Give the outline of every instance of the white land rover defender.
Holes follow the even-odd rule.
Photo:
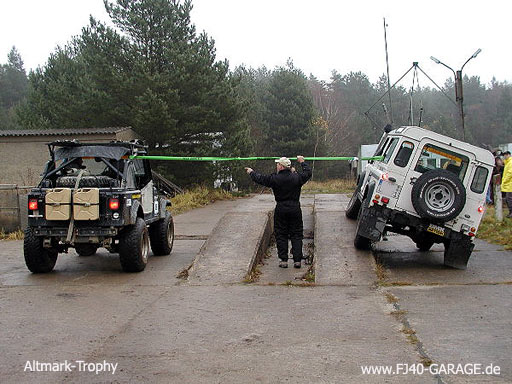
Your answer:
[[[465,270],[474,245],[473,240],[476,234],[485,209],[485,199],[494,163],[493,155],[489,151],[449,137],[414,126],[406,126],[384,133],[374,156],[381,156],[381,160],[371,162],[360,176],[358,185],[347,207],[346,216],[351,219],[358,219],[358,224],[354,244],[358,249],[368,249],[372,242],[378,242],[388,231],[409,236],[421,251],[428,251],[434,243],[443,243],[445,248],[444,257],[444,265]]]

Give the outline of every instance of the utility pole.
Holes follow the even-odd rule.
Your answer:
[[[454,75],[455,81],[455,89],[456,101],[458,108],[460,118],[458,126],[459,126],[462,133],[463,140],[466,141],[465,128],[464,116],[463,105],[463,78],[462,71],[464,67],[471,59],[476,58],[481,51],[479,48],[462,66],[460,70],[456,71],[444,63],[432,56],[430,57],[436,64],[440,64],[451,70]]]

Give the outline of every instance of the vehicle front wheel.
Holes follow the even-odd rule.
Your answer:
[[[356,234],[354,240],[354,245],[356,249],[363,250],[369,250],[371,247],[371,240],[360,235]]]
[[[149,230],[150,242],[152,251],[155,256],[165,256],[170,254],[173,246],[174,238],[174,224],[172,216],[170,212],[166,212],[165,218],[161,219],[150,225]]]
[[[36,236],[31,228],[27,228],[25,231],[24,244],[24,257],[27,268],[33,273],[47,273],[52,271],[56,263],[58,253],[55,249],[47,248],[43,247],[43,238]]]
[[[358,216],[359,211],[361,207],[361,202],[358,198],[358,189],[356,189],[351,198],[347,206],[345,214],[347,218],[354,220],[356,220]]]
[[[149,246],[149,236],[147,227],[145,221],[139,217],[137,219],[135,224],[125,229],[124,233],[121,235],[119,243],[119,249],[120,261],[122,268],[125,272],[140,272],[144,270],[148,262]]]

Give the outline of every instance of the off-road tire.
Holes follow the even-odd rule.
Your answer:
[[[174,239],[174,224],[172,216],[170,212],[166,212],[165,218],[161,219],[150,225],[149,230],[150,242],[152,251],[155,256],[165,256],[170,254],[173,247]]]
[[[354,240],[354,245],[356,249],[363,250],[369,250],[371,247],[371,243],[370,239],[364,237],[356,234]]]
[[[347,206],[345,214],[347,218],[354,220],[358,219],[358,214],[361,207],[361,202],[357,197],[359,189],[356,189],[351,198]]]
[[[429,171],[420,176],[414,184],[411,193],[412,204],[419,216],[428,220],[441,223],[449,221],[457,217],[464,207],[466,200],[466,191],[461,181],[454,173],[441,169]]]
[[[119,180],[111,178],[107,176],[103,176],[83,176],[80,180],[79,187],[101,188],[118,187],[119,185]],[[76,184],[77,176],[61,176],[56,181],[56,186],[61,187],[74,188]]]
[[[58,253],[56,250],[45,248],[43,246],[43,238],[36,236],[31,228],[27,228],[25,231],[24,244],[24,257],[27,268],[33,273],[47,273],[52,271],[56,263]]]
[[[149,246],[149,236],[147,227],[144,220],[138,217],[135,224],[130,226],[125,229],[120,238],[119,245],[119,251],[121,267],[126,272],[140,272],[144,270],[148,262]]]
[[[354,240],[354,248],[361,250],[369,250],[371,247],[371,240],[365,237],[358,234],[359,230],[360,222],[360,218],[368,208],[370,196],[373,194],[373,189],[369,190],[364,200],[359,209],[357,218],[358,220],[358,224],[356,230],[356,234]]]
[[[83,244],[75,244],[75,250],[79,256],[86,257],[94,255],[99,247],[95,244],[91,244],[85,243]]]
[[[430,240],[420,240],[416,242],[416,246],[420,251],[425,252],[429,251],[434,244],[434,241]]]

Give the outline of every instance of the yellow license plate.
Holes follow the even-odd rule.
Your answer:
[[[442,237],[444,237],[445,233],[445,228],[432,224],[431,223],[427,229],[427,232],[429,232],[433,233]]]

